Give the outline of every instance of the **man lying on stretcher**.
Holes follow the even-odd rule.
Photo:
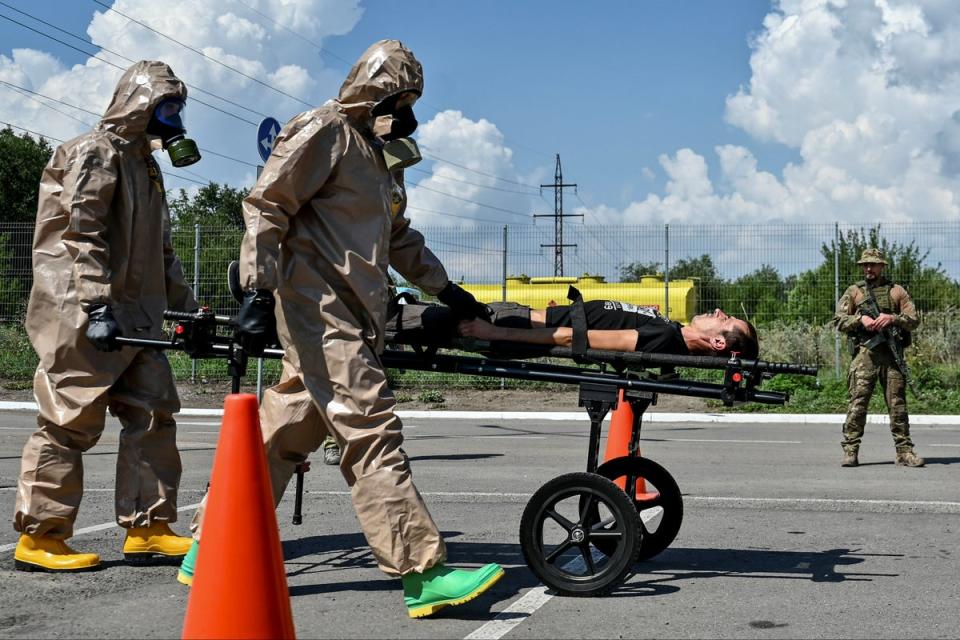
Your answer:
[[[743,359],[757,359],[759,351],[756,330],[749,322],[730,316],[718,309],[712,313],[697,315],[685,326],[664,319],[653,309],[615,301],[601,300],[582,302],[589,348],[615,351],[724,356],[736,351]],[[573,344],[573,305],[555,306],[537,309],[511,302],[493,302],[486,305],[490,315],[490,322],[479,318],[458,322],[448,308],[441,305],[423,304],[410,300],[413,304],[391,304],[387,325],[388,342],[435,344],[456,333],[462,336],[493,342],[508,342],[567,347]]]
[[[736,351],[742,359],[756,359],[759,352],[756,329],[748,322],[728,315],[719,309],[696,316],[685,326],[664,319],[654,309],[608,300],[584,301],[588,343],[590,348],[617,351],[724,356]],[[537,309],[511,303],[490,303],[491,323],[479,318],[461,321],[457,331],[462,336],[491,341],[515,342],[570,347],[573,341],[572,306],[555,306]]]

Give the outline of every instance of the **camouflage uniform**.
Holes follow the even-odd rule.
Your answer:
[[[848,334],[854,342],[853,357],[848,374],[849,407],[843,430],[842,446],[845,452],[856,454],[863,436],[868,406],[878,378],[882,387],[890,419],[890,428],[898,455],[912,452],[913,444],[910,437],[909,422],[906,404],[906,380],[898,369],[888,346],[882,343],[871,350],[857,341],[857,334],[863,335],[861,321],[863,314],[858,308],[859,304],[869,298],[865,279],[848,288],[838,301],[834,320],[837,330]],[[906,290],[900,285],[894,284],[881,275],[871,287],[881,311],[896,316],[895,325],[905,332],[913,331],[919,324],[915,306]],[[860,264],[874,256],[879,263],[882,259],[876,250],[866,250]]]

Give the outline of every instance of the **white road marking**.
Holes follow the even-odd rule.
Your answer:
[[[465,637],[465,640],[498,640],[508,633],[553,598],[555,594],[548,591],[546,586],[541,585],[533,588],[495,617]],[[586,568],[584,561],[579,556],[564,565],[563,569],[570,573],[582,574]],[[595,549],[591,549],[591,554],[595,563],[601,562],[607,558]],[[653,518],[640,514],[646,524]]]
[[[498,640],[508,633],[519,624],[523,622],[544,605],[553,598],[553,594],[548,592],[547,588],[541,585],[533,588],[492,619],[481,626],[465,637],[465,640]]]
[[[471,435],[449,434],[432,434],[434,435],[411,436],[407,439],[413,440],[445,438],[443,439],[480,439],[484,440],[493,439],[547,439],[547,436],[521,435],[487,435],[479,434]]]
[[[120,526],[114,521],[109,522],[82,528],[75,531],[73,537],[104,530]],[[17,543],[9,543],[11,544],[0,545],[0,553],[6,552],[15,549]],[[199,503],[192,504],[177,508],[178,512],[195,509],[201,504]]]
[[[681,438],[651,438],[650,441],[665,442],[690,442],[713,443],[760,444],[804,444],[800,441],[778,440],[761,440],[739,439],[703,439]],[[641,437],[641,442],[648,439]]]

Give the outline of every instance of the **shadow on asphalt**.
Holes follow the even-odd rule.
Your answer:
[[[730,577],[772,580],[798,580],[828,583],[846,582],[869,582],[879,578],[894,578],[901,574],[856,571],[855,567],[871,557],[898,558],[903,554],[868,554],[859,549],[839,548],[822,551],[783,551],[748,549],[669,548],[654,559],[636,564],[631,578],[611,593],[609,597],[628,597],[664,595],[681,591],[683,581]],[[309,536],[283,543],[288,578],[316,575],[317,583],[291,585],[290,596],[297,596],[346,591],[383,591],[397,589],[397,582],[384,575],[382,580],[337,581],[328,574],[352,568],[376,569],[376,565],[362,533]],[[527,567],[518,544],[454,541],[462,532],[449,531],[443,533],[448,549],[448,563],[453,566],[473,566],[493,562],[503,565],[507,572],[498,589],[504,595],[538,585],[538,581]]]
[[[817,582],[871,581],[875,578],[891,578],[900,575],[896,573],[877,573],[850,571],[851,566],[862,563],[866,557],[903,557],[903,554],[879,554],[863,553],[855,549],[840,548],[817,552],[786,552],[745,549],[696,549],[670,548],[655,559],[635,565],[635,573],[630,582],[614,592],[613,596],[662,595],[680,590],[679,581],[723,577],[786,580],[806,580]]]
[[[926,466],[944,465],[948,465],[960,463],[960,457],[935,457],[921,456],[925,459]],[[888,460],[868,461],[865,462],[861,460],[858,466],[860,467],[875,466],[895,466],[895,460],[892,458]]]
[[[409,456],[409,461],[419,461],[442,460],[453,461],[474,460],[478,460],[498,457],[502,457],[504,453],[490,453],[488,454],[460,454],[438,455]]]

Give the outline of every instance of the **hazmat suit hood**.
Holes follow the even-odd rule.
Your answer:
[[[110,132],[128,140],[132,140],[146,135],[146,130],[156,106],[163,100],[169,98],[187,99],[187,88],[167,64],[159,61],[139,61],[125,71],[117,85],[109,105],[96,130]]]
[[[349,117],[360,122],[369,120],[374,107],[386,99],[402,92],[411,91],[421,95],[423,91],[423,71],[420,62],[414,57],[413,53],[398,40],[381,40],[368,48],[355,63],[341,87],[339,94],[338,101]]]

